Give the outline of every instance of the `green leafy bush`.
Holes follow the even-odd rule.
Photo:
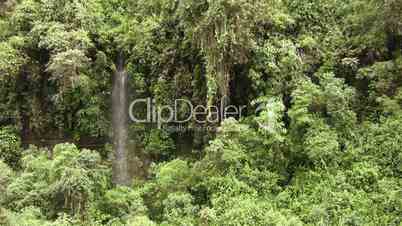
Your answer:
[[[172,139],[166,131],[155,129],[153,129],[148,135],[145,139],[144,144],[145,142],[145,152],[150,154],[153,155],[157,155],[166,157],[171,155],[175,147],[174,148],[174,143]]]
[[[20,146],[20,141],[19,137],[15,134],[12,128],[8,127],[1,127],[0,130],[0,159],[6,163],[11,167],[15,169],[19,167],[20,161],[22,154],[22,150]]]
[[[100,164],[100,157],[97,153],[87,150],[79,151],[74,144],[58,144],[54,149],[53,160],[48,159],[47,154],[42,152],[27,154],[23,159],[23,170],[20,176],[12,180],[6,191],[6,200],[7,206],[16,211],[26,206],[35,206],[41,208],[47,216],[51,217],[63,212],[73,215],[84,215],[90,200],[92,200],[104,191],[107,185],[107,172]]]
[[[164,209],[163,214],[164,224],[169,225],[187,225],[185,226],[197,225],[195,215],[196,217],[198,212],[197,207],[193,205],[194,200],[190,194],[182,193],[171,193],[163,202]]]
[[[104,195],[93,207],[97,212],[97,218],[101,217],[101,220],[106,222],[111,221],[121,220],[122,221],[133,218],[137,216],[143,216],[146,214],[147,210],[143,203],[141,195],[139,192],[127,187],[118,187],[113,189],[106,191]]]
[[[14,173],[7,164],[6,164],[0,160],[0,194],[4,194],[9,184],[12,179]],[[0,202],[1,204],[3,200],[1,199],[5,196],[1,195],[3,196],[0,196]]]

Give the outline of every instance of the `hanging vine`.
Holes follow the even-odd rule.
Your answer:
[[[245,0],[236,1],[230,0],[208,0],[208,9],[203,15],[198,25],[194,36],[204,55],[206,63],[208,82],[208,99],[210,104],[218,93],[220,97],[230,97],[230,82],[233,76],[233,66],[237,64],[244,64],[248,62],[249,56],[254,43],[254,39],[252,29],[255,23],[255,19],[258,14],[258,4],[255,4],[255,1]]]

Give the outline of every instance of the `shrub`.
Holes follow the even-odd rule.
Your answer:
[[[130,218],[127,223],[127,226],[156,226],[157,224],[152,221],[146,216],[137,216]]]
[[[29,153],[23,159],[23,168],[20,176],[13,180],[7,188],[6,197],[6,205],[16,211],[28,206],[33,206],[40,207],[43,212],[49,217],[55,218],[60,213],[66,212],[73,216],[84,215],[90,200],[94,200],[101,191],[105,190],[108,183],[107,176],[107,172],[100,163],[100,156],[95,152],[87,150],[79,151],[75,145],[69,144],[61,144],[54,147],[54,160],[49,160],[46,153],[41,152],[37,153]]]
[[[8,185],[10,182],[12,178],[13,172],[9,167],[9,166],[0,160],[0,194],[4,194]],[[2,195],[0,195],[0,204],[1,204],[3,200],[2,200],[4,196]]]
[[[164,209],[163,213],[163,217],[166,223],[170,225],[178,225],[187,226],[196,225],[195,218],[197,214],[197,208],[193,205],[194,199],[190,194],[184,193],[171,193],[163,202]]]
[[[143,215],[145,214],[147,210],[143,203],[142,198],[139,192],[132,189],[128,187],[118,187],[113,189],[106,191],[106,193],[95,207],[102,215],[104,221],[116,220],[117,219],[122,220],[131,216],[131,217]]]
[[[10,127],[3,127],[1,128],[0,129],[0,159],[4,161],[6,163],[11,167],[15,169],[19,167],[21,157],[22,153],[20,145],[20,140],[19,138],[13,131]]]

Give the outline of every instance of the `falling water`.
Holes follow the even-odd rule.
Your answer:
[[[127,73],[124,67],[124,60],[123,56],[120,56],[117,63],[116,72],[114,76],[113,82],[112,99],[112,114],[113,137],[114,151],[113,174],[113,180],[115,184],[120,185],[126,185],[129,183],[128,168],[128,164],[127,160],[128,156],[127,144],[128,134],[128,100],[127,96],[128,92],[127,79]]]

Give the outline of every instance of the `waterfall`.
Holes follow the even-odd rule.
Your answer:
[[[116,72],[114,76],[113,82],[112,99],[112,113],[113,141],[114,148],[113,171],[113,182],[117,185],[128,185],[130,181],[128,173],[128,152],[127,148],[128,132],[128,77],[125,68],[124,57],[120,54],[116,67]]]

